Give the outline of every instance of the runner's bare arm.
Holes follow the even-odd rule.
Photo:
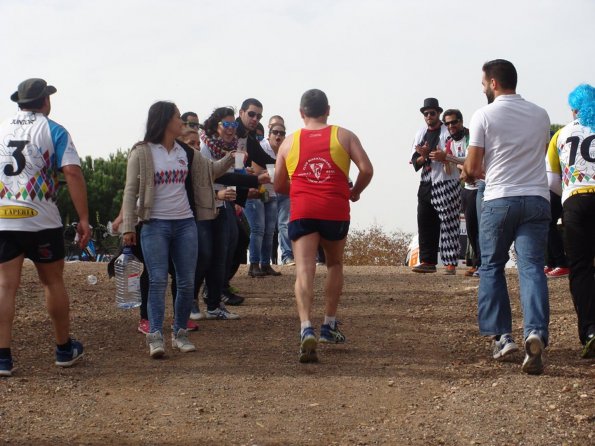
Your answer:
[[[277,193],[288,195],[290,186],[288,173],[286,163],[286,159],[292,144],[293,139],[293,135],[289,135],[282,143],[277,154],[274,179],[274,188]]]
[[[373,175],[373,166],[358,137],[353,132],[340,128],[338,137],[341,139],[341,133],[345,132],[345,138],[348,142],[344,146],[347,150],[351,159],[359,170],[356,180],[351,190],[350,200],[354,202],[358,201],[362,192],[369,184]]]
[[[68,165],[61,168],[68,186],[69,193],[74,206],[77,212],[79,220],[77,227],[77,231],[79,234],[79,244],[81,248],[86,247],[91,237],[91,232],[89,224],[87,197],[86,185],[82,171],[79,165]]]

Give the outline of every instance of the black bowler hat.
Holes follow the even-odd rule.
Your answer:
[[[443,110],[439,105],[438,99],[434,98],[427,98],[424,100],[424,104],[422,108],[421,107],[419,112],[424,113],[425,110],[430,109],[435,109],[439,112],[437,113],[442,113]]]
[[[16,92],[11,95],[11,100],[19,104],[24,104],[29,103],[41,98],[55,93],[58,90],[53,86],[49,86],[45,80],[38,78],[31,78],[20,83]]]

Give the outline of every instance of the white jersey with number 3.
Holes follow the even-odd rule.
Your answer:
[[[0,124],[0,230],[36,231],[62,227],[62,222],[55,202],[58,186],[58,172],[65,165],[80,165],[80,160],[69,134],[63,127],[49,119],[41,113],[20,111],[13,117]]]

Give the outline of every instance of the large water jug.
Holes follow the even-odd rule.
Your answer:
[[[116,260],[114,265],[116,284],[116,303],[119,308],[127,309],[139,307],[141,304],[140,277],[143,270],[143,264],[133,255],[131,247],[124,247],[123,252]]]

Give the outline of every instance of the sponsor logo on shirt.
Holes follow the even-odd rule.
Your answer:
[[[302,172],[297,175],[303,177],[309,182],[312,183],[323,183],[329,180],[331,176],[335,171],[330,163],[326,159],[319,157],[315,157],[307,160],[303,165]]]
[[[5,219],[18,219],[34,217],[38,215],[38,211],[34,209],[22,206],[2,206],[0,209],[0,218]]]

